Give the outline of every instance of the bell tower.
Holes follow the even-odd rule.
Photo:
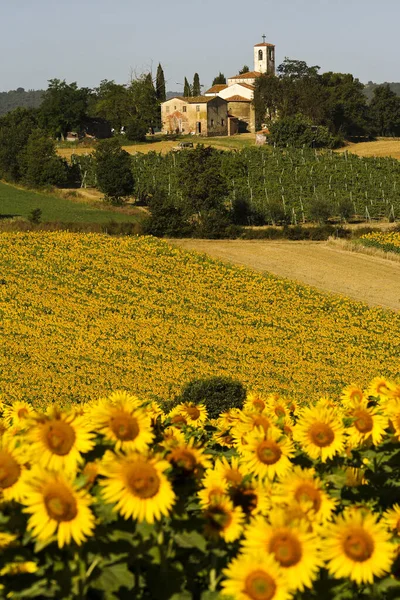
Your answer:
[[[254,71],[261,73],[275,74],[275,45],[265,42],[266,36],[262,35],[263,42],[255,45],[254,48]]]

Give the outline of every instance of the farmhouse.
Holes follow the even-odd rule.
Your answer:
[[[208,89],[203,96],[195,98],[175,97],[161,104],[162,130],[166,133],[193,133],[206,136],[223,135],[232,135],[236,133],[247,132],[255,133],[255,110],[252,102],[254,97],[254,86],[256,79],[265,73],[275,74],[275,45],[265,42],[265,35],[262,42],[255,45],[253,49],[254,59],[254,70],[249,72],[236,75],[229,78],[226,84],[217,84]]]

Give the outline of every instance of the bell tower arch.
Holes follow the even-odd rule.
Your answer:
[[[262,35],[263,42],[255,45],[254,48],[254,72],[264,73],[275,74],[275,45],[265,42],[266,36]]]

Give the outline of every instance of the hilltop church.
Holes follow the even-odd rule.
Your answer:
[[[215,85],[208,89],[203,96],[193,97],[176,96],[161,104],[162,133],[191,133],[203,136],[232,135],[243,132],[255,132],[255,112],[252,103],[254,95],[254,85],[257,78],[264,73],[275,74],[275,45],[265,42],[265,35],[262,43],[254,45],[254,70],[228,78],[227,83]]]

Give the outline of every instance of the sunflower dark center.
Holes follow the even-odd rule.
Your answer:
[[[285,568],[291,567],[299,562],[302,557],[302,548],[299,540],[289,529],[285,529],[274,534],[269,542],[268,551],[274,554],[276,560]]]
[[[61,420],[49,420],[44,426],[44,435],[48,448],[52,453],[60,456],[64,456],[68,454],[74,445],[76,438],[75,431],[71,425]]]
[[[54,484],[45,491],[44,496],[44,503],[48,514],[50,518],[59,522],[68,522],[73,520],[78,514],[77,502],[73,494],[67,488],[60,484]]]
[[[276,416],[280,417],[284,417],[286,413],[284,407],[283,407],[279,405],[275,407],[274,411],[276,415]]]
[[[137,419],[135,417],[124,411],[119,411],[114,413],[110,420],[110,427],[116,438],[121,441],[133,441],[138,435],[140,430]]]
[[[295,492],[295,499],[300,503],[311,502],[314,512],[318,512],[321,506],[321,492],[317,489],[310,483],[305,482],[298,486]]]
[[[312,443],[321,448],[327,447],[331,445],[335,438],[334,430],[327,424],[321,422],[312,424],[309,430],[309,435]]]
[[[23,419],[21,418],[26,418],[29,414],[29,412],[27,408],[25,407],[21,407],[17,412],[18,418]]]
[[[188,449],[178,448],[171,453],[170,457],[170,461],[174,463],[175,465],[184,469],[187,471],[193,471],[197,464],[196,458],[194,454]]]
[[[248,515],[252,514],[256,510],[258,503],[258,496],[251,487],[247,489],[242,487],[238,487],[236,488],[232,488],[230,496],[235,506],[240,506],[245,514]]]
[[[129,466],[126,477],[127,486],[134,496],[144,499],[149,499],[156,495],[160,487],[160,479],[156,469],[151,464],[139,461],[130,465]]]
[[[272,440],[266,440],[259,444],[256,451],[258,459],[264,464],[269,465],[276,464],[274,463],[278,462],[282,455],[282,451],[278,444]]]
[[[264,401],[258,398],[254,400],[252,404],[253,404],[254,408],[261,410],[264,410],[265,406],[265,405]]]
[[[363,434],[371,432],[373,428],[373,420],[370,414],[365,410],[359,409],[361,410],[356,410],[353,414],[354,419],[355,417],[354,425],[359,432]]]
[[[270,426],[270,422],[265,416],[261,415],[257,415],[253,420],[253,426],[256,427],[262,427],[266,433]]]
[[[0,450],[0,489],[5,489],[10,487],[15,484],[18,480],[20,476],[21,472],[21,467],[11,454],[4,450]]]
[[[374,541],[368,532],[361,528],[355,528],[345,536],[343,543],[343,548],[346,555],[355,562],[363,562],[368,560],[372,555],[374,551]]]
[[[187,423],[187,422],[186,418],[182,415],[176,415],[171,418],[171,423],[175,425],[186,425]]]
[[[186,412],[192,420],[197,420],[200,416],[201,415],[200,410],[196,407],[186,407]]]
[[[270,575],[263,570],[259,569],[252,572],[246,577],[244,584],[244,590],[246,595],[252,600],[271,600],[274,598],[277,588],[276,583]]]
[[[224,478],[227,482],[235,484],[240,484],[242,481],[243,477],[241,473],[237,469],[229,468],[224,474]]]
[[[219,532],[224,530],[232,523],[232,517],[222,506],[216,505],[210,507],[206,513],[206,517],[209,523],[210,528],[215,531]]]

